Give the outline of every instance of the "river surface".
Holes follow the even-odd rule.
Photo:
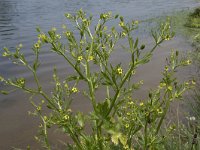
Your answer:
[[[186,10],[200,5],[196,0],[106,0],[61,0],[57,1],[53,0],[0,0],[0,50],[5,46],[14,51],[16,45],[20,43],[24,45],[23,51],[27,58],[31,60],[32,59],[31,48],[32,44],[37,40],[37,34],[35,29],[38,25],[44,32],[46,32],[53,27],[61,28],[62,24],[67,24],[64,15],[67,12],[73,13],[77,10],[81,8],[88,13],[92,13],[95,19],[98,17],[99,13],[111,11],[115,14],[123,15],[128,20],[134,19],[141,20],[146,20],[152,18],[169,15],[177,11]],[[0,149],[4,150],[11,149],[11,147],[25,148],[28,144],[32,145],[33,149],[37,147],[37,145],[34,141],[33,137],[36,133],[36,127],[38,120],[34,120],[32,116],[28,116],[27,111],[31,109],[27,95],[26,95],[21,92],[16,92],[10,95],[0,97]],[[186,42],[184,38],[177,36],[174,41],[168,42],[168,44],[163,44],[156,53],[151,62],[143,68],[138,70],[137,78],[145,81],[144,91],[155,86],[160,78],[160,73],[165,62],[165,58],[169,53],[172,48],[186,51],[191,48],[189,43]],[[69,66],[68,66],[58,57],[46,50],[41,55],[43,68],[38,71],[41,81],[48,92],[52,88],[49,83],[53,66],[57,66],[61,77],[65,76],[65,71],[70,72]],[[22,76],[26,78],[29,86],[34,86],[32,75],[22,68],[11,64],[7,59],[0,57],[0,75],[7,77]],[[90,108],[88,102],[81,102],[78,100],[72,105],[76,109],[86,111]],[[119,50],[112,59],[113,62],[122,61],[126,62],[128,55],[127,55]],[[145,37],[143,40],[149,44],[152,40],[152,39],[144,35],[140,37]],[[143,96],[143,91],[137,92],[138,96]],[[0,83],[0,89],[5,88]],[[51,136],[56,139],[57,133],[56,135]]]

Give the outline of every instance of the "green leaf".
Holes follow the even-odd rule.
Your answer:
[[[119,140],[123,146],[125,146],[127,142],[127,137],[120,132],[111,131],[113,132],[111,137],[111,141],[116,145],[120,144],[119,143]]]
[[[48,107],[46,108],[53,109],[53,107],[49,104],[45,105]]]
[[[111,141],[116,145],[118,145],[120,136],[121,136],[121,133],[116,133],[111,136]]]
[[[36,60],[33,65],[33,69],[36,71],[40,64],[40,62],[39,64]]]
[[[106,82],[112,83],[111,82],[111,80],[108,74],[107,76],[107,73],[103,72],[101,72],[103,76],[106,80]]]
[[[64,80],[67,82],[73,81],[79,79],[80,79],[80,77],[73,75],[68,77]]]
[[[138,38],[137,38],[134,45],[134,49],[136,49],[138,45]]]
[[[84,127],[85,123],[85,119],[83,114],[80,112],[78,112],[78,114],[76,116],[78,123],[81,127]]]
[[[120,16],[118,15],[119,14],[115,15],[115,19],[116,19]]]
[[[121,135],[119,138],[120,142],[124,145],[122,146],[125,146],[127,142],[127,137],[125,135]]]
[[[99,110],[101,116],[105,116],[107,112],[109,109],[109,107],[107,101],[102,102],[104,103],[100,103],[96,106],[100,109]]]
[[[133,46],[133,38],[131,36],[129,39],[129,42],[131,50],[132,50]]]

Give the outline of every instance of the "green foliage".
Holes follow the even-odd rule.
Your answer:
[[[43,147],[47,149],[51,149],[48,139],[48,132],[47,128],[57,127],[60,129],[72,139],[73,143],[66,143],[68,149],[91,150],[95,149],[99,150],[124,149],[159,149],[166,149],[164,142],[169,138],[171,132],[166,128],[162,128],[167,113],[171,103],[176,100],[182,98],[183,93],[189,89],[194,85],[194,81],[190,81],[179,83],[175,75],[175,73],[179,67],[189,65],[192,61],[185,59],[180,59],[178,51],[172,51],[171,55],[167,60],[167,64],[163,72],[163,77],[156,90],[150,91],[147,99],[143,100],[133,98],[133,92],[140,89],[141,81],[137,83],[133,82],[134,74],[139,66],[147,63],[151,60],[154,50],[163,42],[172,38],[174,34],[170,30],[170,25],[169,21],[161,25],[157,31],[152,31],[152,35],[156,44],[148,51],[144,45],[140,45],[139,39],[132,36],[132,32],[138,28],[138,21],[125,22],[124,18],[118,15],[114,16],[109,12],[100,15],[99,20],[94,29],[91,27],[93,16],[88,16],[80,9],[75,15],[67,14],[65,16],[75,27],[76,31],[71,31],[67,26],[63,26],[63,34],[58,34],[55,27],[46,34],[39,29],[38,41],[34,44],[32,49],[35,57],[33,64],[28,63],[24,55],[20,50],[22,45],[18,46],[14,53],[5,47],[2,56],[7,57],[15,64],[24,66],[33,74],[37,88],[32,88],[28,87],[24,78],[8,79],[1,77],[0,79],[5,85],[9,85],[17,89],[21,89],[33,95],[38,95],[42,96],[41,102],[38,104],[33,101],[31,102],[35,109],[32,114],[41,117],[40,133],[36,140],[42,142]],[[74,74],[61,80],[58,76],[55,67],[53,73],[53,81],[55,86],[50,95],[45,92],[38,78],[37,71],[41,64],[39,57],[41,48],[46,44],[51,46],[51,51],[64,58],[74,71]],[[126,39],[128,43],[124,48],[130,55],[128,64],[119,63],[115,65],[110,63],[110,58],[115,49],[116,45],[120,39]],[[70,108],[73,101],[73,95],[78,93],[85,95],[92,104],[92,111],[87,114],[80,112],[75,112]],[[101,101],[97,101],[96,93],[101,88],[106,89],[106,96]],[[119,20],[119,27],[110,27],[106,26],[107,21]],[[79,87],[80,81],[88,87],[83,90]],[[48,114],[43,111],[44,105],[50,109]],[[86,132],[86,127],[91,129],[90,133]],[[10,91],[0,91],[5,95]],[[75,36],[75,32],[79,32],[79,37]],[[67,40],[67,43],[63,43],[63,38]],[[95,66],[95,70],[90,69]],[[125,70],[122,66],[127,66]]]
[[[190,14],[190,16],[196,18],[200,17],[200,8],[196,8],[193,13]]]
[[[187,21],[185,25],[188,27],[195,28],[200,28],[200,8],[197,8],[193,11],[195,12],[190,13],[190,14]]]

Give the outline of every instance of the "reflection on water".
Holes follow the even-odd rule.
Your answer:
[[[0,39],[3,41],[10,40],[12,35],[17,32],[17,28],[13,25],[15,19],[17,15],[16,7],[14,6],[16,6],[16,2],[10,2],[5,0],[1,0],[0,3]]]

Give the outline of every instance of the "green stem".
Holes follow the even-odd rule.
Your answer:
[[[170,104],[170,100],[168,100],[166,104],[166,107],[162,116],[157,127],[156,131],[156,135],[157,135],[160,129],[164,119],[169,108]]]
[[[148,144],[148,135],[147,130],[148,122],[146,117],[146,120],[144,132],[145,143],[144,146],[144,150],[148,150],[148,146],[147,148]]]
[[[93,107],[93,108],[96,113],[96,102],[95,98],[94,91],[93,83],[90,70],[90,66],[88,61],[86,61],[86,65],[85,69],[86,73],[86,80],[88,84],[89,87],[90,97]],[[88,55],[89,58],[91,52],[93,49],[93,41],[94,43],[93,39],[91,45]]]
[[[38,91],[37,93],[41,94],[48,102],[48,103],[58,111],[58,109],[48,96],[46,95],[42,89],[42,86],[41,86],[38,78],[36,72],[30,65],[26,65],[31,72],[32,72],[34,76],[34,80],[35,80],[37,85]]]
[[[94,111],[97,112],[96,107],[96,102],[94,92],[95,92],[94,90],[93,83],[91,75],[89,62],[87,60],[86,65],[86,74],[87,80],[89,87],[90,95]],[[101,140],[101,128],[102,127],[98,126],[98,120],[96,120],[96,128],[98,144],[100,149],[104,149],[103,148]],[[94,39],[88,26],[88,31],[89,35],[92,40],[89,52],[87,57],[89,57],[91,54],[93,49]]]
[[[51,99],[46,95],[47,94],[42,91],[39,93],[47,100],[49,104],[53,107],[59,112],[59,110],[51,100]]]
[[[129,70],[122,80],[122,81],[119,87],[116,92],[114,97],[111,103],[111,105],[106,115],[107,117],[109,115],[112,110],[114,106],[116,101],[118,98],[120,94],[121,89],[123,86],[125,82],[132,72],[133,68],[134,70],[135,65],[133,63],[131,67]]]
[[[66,61],[71,65],[80,76],[82,79],[86,80],[86,79],[79,69],[76,67],[75,66],[66,56],[62,51],[58,50],[55,44],[53,43],[51,43],[54,48],[56,49],[59,54],[63,56]]]
[[[47,130],[46,122],[42,116],[40,113],[40,117],[41,116],[44,126],[44,130],[43,128],[44,131],[44,134],[45,142],[47,149],[50,150],[51,149],[50,146],[48,139]]]
[[[98,121],[96,121],[97,133],[97,138],[98,142],[97,140],[99,148],[101,150],[103,150],[103,147],[101,138],[102,136],[101,127],[98,126]]]
[[[83,149],[78,138],[77,139],[76,135],[74,135],[73,131],[69,128],[71,127],[68,127],[70,134],[69,132],[70,136],[75,143],[79,149],[79,150],[83,150]]]
[[[140,130],[140,129],[144,126],[140,125],[133,131],[133,127],[134,127],[133,125],[128,134],[128,139],[129,137],[128,141],[129,149],[131,146],[132,138],[134,134]]]
[[[139,65],[138,61],[137,64],[133,63],[131,67],[128,71],[127,73],[122,80],[122,81],[118,89],[117,90],[117,91],[111,104],[111,106],[106,116],[108,116],[112,110],[117,99],[120,93],[121,89],[126,81],[128,77],[129,77],[133,70],[137,65],[138,63]],[[149,53],[150,55],[152,53],[161,42],[160,42],[154,46]]]

